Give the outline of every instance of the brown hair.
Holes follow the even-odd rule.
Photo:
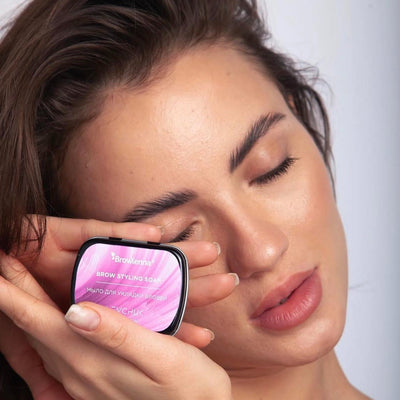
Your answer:
[[[68,141],[82,125],[96,117],[101,111],[107,90],[117,87],[137,87],[147,84],[156,71],[175,55],[196,45],[223,42],[236,48],[257,62],[276,83],[288,102],[294,106],[296,115],[308,130],[322,154],[333,181],[330,165],[331,155],[328,120],[321,98],[308,82],[317,77],[315,69],[299,68],[290,58],[275,51],[269,45],[270,35],[258,13],[255,0],[97,0],[32,0],[10,26],[0,45],[0,248],[8,252],[26,242],[27,237],[37,241],[39,249],[45,232],[45,219],[36,228],[32,222],[30,228],[22,230],[23,221],[31,214],[63,215],[66,211],[60,197],[60,185],[58,173]]]
[[[59,189],[58,172],[68,140],[82,125],[98,115],[107,89],[117,86],[139,86],[147,83],[152,72],[174,54],[199,44],[223,41],[252,56],[276,82],[286,99],[291,99],[298,117],[309,131],[322,154],[329,171],[331,155],[328,119],[320,96],[308,83],[306,77],[312,69],[298,69],[292,60],[268,47],[269,34],[257,11],[255,1],[247,0],[165,0],[105,1],[83,0],[34,0],[29,4],[7,32],[0,46],[0,142],[0,248],[8,252],[13,245],[19,246],[23,240],[21,233],[22,222],[27,214],[60,215],[64,213]],[[33,240],[42,239],[45,228],[44,219],[35,232],[26,231]]]

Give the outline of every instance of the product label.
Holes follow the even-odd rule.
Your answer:
[[[177,257],[171,252],[161,249],[153,249],[96,243],[86,249],[80,260],[75,281],[75,302],[88,301],[107,306],[121,313],[144,327],[157,331],[162,331],[170,326],[179,308],[182,284],[182,276],[180,267]]]

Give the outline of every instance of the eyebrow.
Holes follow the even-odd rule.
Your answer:
[[[186,190],[184,191],[174,192],[170,192],[157,199],[146,202],[141,203],[128,213],[127,213],[123,219],[123,222],[138,222],[144,220],[169,209],[177,207],[187,203],[197,197],[197,195],[194,191]]]
[[[133,209],[126,214],[122,220],[124,222],[140,222],[163,212],[169,209],[178,207],[191,201],[197,197],[196,192],[189,190],[183,190],[176,192],[169,192],[158,198],[146,202],[140,203]],[[259,139],[267,134],[270,129],[280,121],[286,117],[281,113],[269,113],[259,117],[248,130],[243,141],[231,154],[229,165],[230,174],[240,165]]]
[[[231,173],[240,165],[251,150],[259,139],[267,134],[271,128],[277,124],[280,121],[285,118],[285,115],[281,113],[268,113],[268,114],[260,116],[252,125],[249,129],[244,139],[240,145],[232,153],[230,157],[229,170]]]

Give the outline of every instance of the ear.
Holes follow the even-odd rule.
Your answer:
[[[287,102],[292,112],[297,116],[298,116],[298,114],[293,97],[294,96],[290,95],[287,98]]]

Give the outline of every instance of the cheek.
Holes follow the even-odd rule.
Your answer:
[[[304,231],[304,237],[308,239],[308,247],[311,249],[319,249],[319,255],[321,262],[328,261],[337,264],[337,268],[347,266],[347,254],[345,241],[345,237],[341,220],[334,197],[329,174],[323,162],[322,158],[318,157],[313,161],[314,165],[306,184],[303,201],[304,207],[304,213],[299,212],[299,215],[303,215],[304,219],[299,222]]]
[[[291,249],[291,256],[298,260],[306,259],[312,260],[318,265],[324,293],[320,311],[324,316],[320,315],[321,319],[330,326],[332,332],[342,332],[347,302],[347,252],[345,236],[341,219],[336,204],[329,174],[322,158],[318,152],[305,158],[300,178],[293,185],[292,199],[297,199],[288,201],[289,206],[286,215],[286,231],[288,235]]]
[[[273,209],[272,217],[274,222],[288,238],[289,246],[287,257],[291,260],[311,262],[321,266],[320,271],[323,284],[328,291],[332,290],[332,296],[336,297],[341,296],[340,305],[342,312],[345,307],[347,295],[347,252],[344,232],[340,216],[336,205],[329,173],[320,153],[309,135],[298,135],[294,148],[299,150],[292,152],[300,158],[280,186],[276,185],[276,193],[271,194],[269,202],[269,213]]]
[[[294,167],[293,174],[289,175],[284,186],[274,200],[274,206],[277,223],[288,237],[293,251],[293,247],[301,247],[302,250],[309,249],[314,252],[320,248],[322,253],[324,248],[343,244],[344,237],[341,220],[336,205],[329,173],[318,150],[311,140],[298,161],[299,165]]]

